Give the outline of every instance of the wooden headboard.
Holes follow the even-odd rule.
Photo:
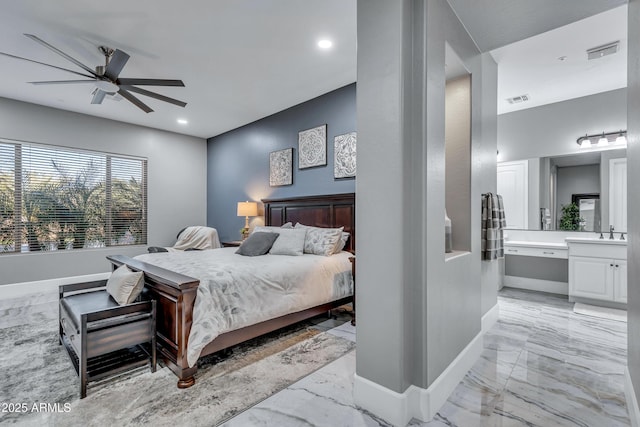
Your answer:
[[[265,225],[279,226],[289,222],[294,223],[299,222],[305,225],[320,227],[344,227],[344,231],[350,233],[350,238],[344,250],[355,252],[355,193],[338,194],[272,199],[263,199],[265,214]]]

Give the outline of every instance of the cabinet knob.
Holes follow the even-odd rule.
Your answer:
[[[620,266],[616,264],[615,267],[619,267]]]
[[[615,264],[610,264],[611,267],[615,266],[613,265]]]

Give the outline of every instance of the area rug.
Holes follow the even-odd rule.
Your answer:
[[[0,412],[0,424],[47,426],[107,426],[144,425],[167,426],[216,426],[354,349],[356,343],[323,331],[309,321],[269,334],[233,348],[231,355],[211,355],[199,360],[195,386],[182,390],[176,388],[177,378],[167,367],[160,365],[154,374],[147,368],[142,368],[119,377],[89,384],[87,398],[79,400],[79,380],[63,347],[58,344],[56,319],[44,319],[39,322],[0,329],[0,340],[3,350],[0,359],[4,379],[0,383],[0,403],[14,403],[10,412]]]
[[[624,322],[628,321],[627,320],[627,312],[624,310],[612,308],[596,306],[587,304],[579,303],[575,303],[573,309],[574,313],[584,315],[606,319]]]

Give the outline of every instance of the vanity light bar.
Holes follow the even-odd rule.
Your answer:
[[[580,137],[576,141],[580,148],[590,148],[594,146],[601,147],[612,145],[626,145],[627,141],[626,136],[628,131],[624,130],[619,131],[606,133],[604,132],[599,134],[587,135]]]

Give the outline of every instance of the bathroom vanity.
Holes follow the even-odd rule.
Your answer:
[[[569,301],[575,301],[585,299],[625,304],[627,300],[627,241],[617,239],[579,238],[566,238],[569,254]]]
[[[571,232],[512,230],[506,230],[507,237],[504,243],[505,260],[504,265],[504,286],[564,295],[568,295],[568,265],[569,251],[565,237],[581,237],[586,233]],[[587,233],[591,236],[598,236],[593,233]]]

